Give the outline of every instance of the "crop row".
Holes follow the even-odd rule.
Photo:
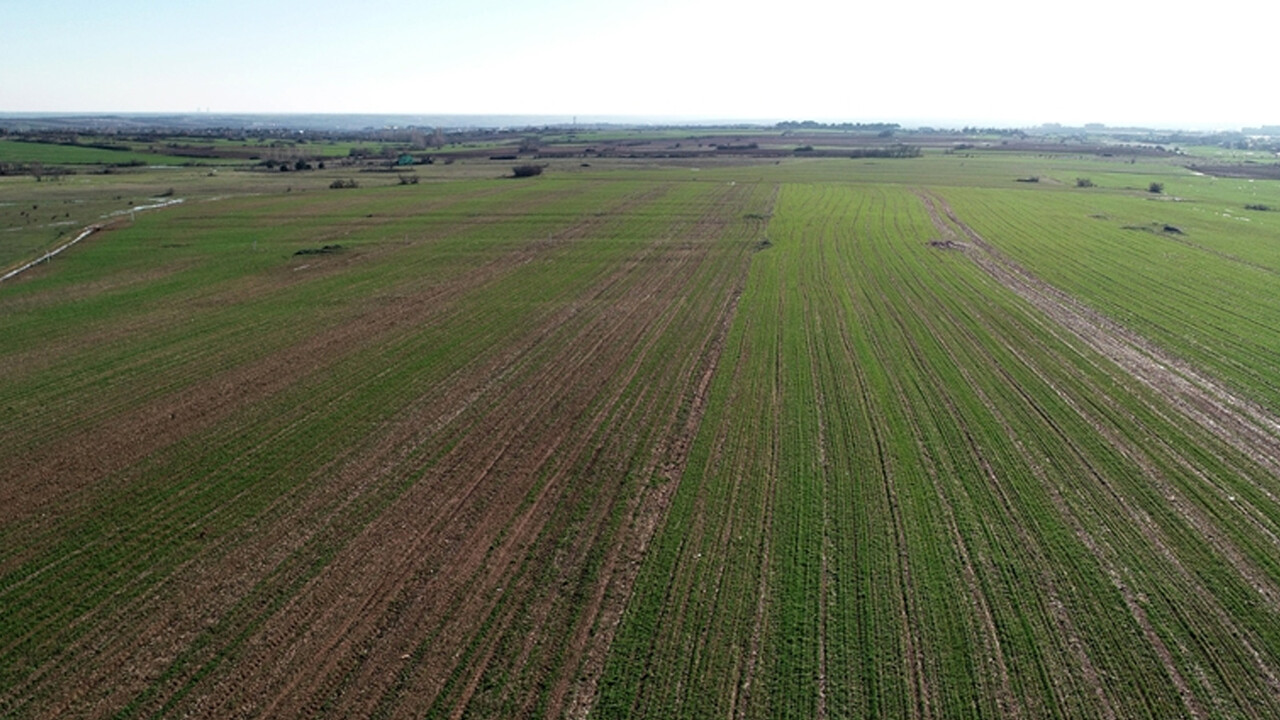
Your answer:
[[[1280,407],[1280,390],[1274,382],[1280,361],[1280,247],[1274,241],[1276,229],[1263,214],[1254,222],[1245,222],[1224,210],[1219,198],[1165,203],[1127,196],[1085,196],[1070,193],[990,192],[972,189],[949,189],[944,193],[963,217],[983,236],[1052,285],[1063,289],[1133,330],[1234,385],[1247,395],[1273,408]],[[1241,208],[1234,213],[1250,220]]]
[[[1278,520],[1274,478],[994,281],[961,250],[928,244],[940,234],[920,200],[906,190],[824,185],[785,185],[768,228],[772,246],[757,255],[700,435],[667,521],[641,574],[611,656],[597,712],[606,717],[743,715],[750,717],[1206,717],[1219,711],[1262,718],[1278,710],[1272,683],[1280,663],[1274,601],[1280,569],[1271,558]]]
[[[63,313],[90,332],[120,333],[90,372],[134,384],[131,365],[146,365],[155,391],[103,389],[100,407],[86,401],[84,388],[61,395],[82,418],[75,423],[38,410],[78,377],[74,359],[6,386],[7,399],[45,433],[51,459],[80,441],[121,453],[82,467],[61,467],[43,501],[7,511],[0,587],[0,708],[6,715],[37,716],[77,713],[136,715],[318,712],[329,707],[360,714],[481,712],[568,704],[611,583],[625,562],[614,553],[630,535],[651,468],[681,421],[751,247],[764,192],[750,186],[619,183],[485,186],[443,205],[416,193],[383,206],[346,200],[311,221],[273,198],[244,202],[245,226],[281,226],[260,236],[274,258],[240,262],[246,239],[224,228],[237,217],[166,216],[202,254],[183,285],[133,297],[139,314],[152,319],[139,330],[125,300],[84,320],[51,297],[30,303],[34,312]],[[347,211],[356,224],[370,211],[400,213],[388,223],[352,231],[351,252],[313,258],[283,255]],[[163,322],[165,305],[189,303],[179,316],[201,330],[226,328],[234,348]],[[20,317],[8,326],[18,352],[43,351]],[[158,244],[163,233],[141,222],[113,240]],[[9,466],[38,443],[22,438],[5,448]],[[97,246],[102,273],[111,274],[110,246]],[[91,347],[77,350],[86,366],[95,358]]]

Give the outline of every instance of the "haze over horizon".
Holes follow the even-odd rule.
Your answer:
[[[853,7],[827,0],[799,0],[780,10],[717,0],[624,0],[604,6],[580,0],[547,0],[534,4],[500,0],[479,4],[391,0],[365,10],[327,0],[254,3],[241,0],[163,4],[132,0],[103,4],[86,0],[55,0],[44,3],[10,3],[6,13],[15,32],[0,49],[0,63],[19,70],[0,86],[0,113],[340,113],[438,115],[521,115],[759,121],[787,119],[915,124],[1029,126],[1048,122],[1220,130],[1280,123],[1280,114],[1259,76],[1270,61],[1262,39],[1241,38],[1240,28],[1267,28],[1280,19],[1280,8],[1244,0],[1228,0],[1213,7],[1214,21],[1097,0],[1044,8],[1002,0],[974,5],[925,0],[906,12],[886,6]]]

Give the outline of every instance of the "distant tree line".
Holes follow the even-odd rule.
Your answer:
[[[1027,138],[1027,133],[1020,129],[1008,128],[999,128],[991,127],[985,128],[974,126],[967,126],[961,129],[961,133],[965,135],[991,135],[1007,137]]]
[[[920,146],[901,144],[897,144],[889,147],[855,149],[848,156],[855,159],[864,158],[916,158],[921,156],[922,152]]]
[[[59,135],[26,135],[15,138],[19,142],[65,146],[91,148],[110,151],[129,151],[133,149],[127,145],[102,142],[81,142],[77,136]]]
[[[804,121],[784,121],[776,124],[774,128],[785,131],[808,130],[831,130],[880,133],[887,131],[892,132],[900,129],[900,125],[896,123],[821,123],[810,120]]]
[[[60,166],[47,166],[39,162],[24,163],[0,162],[0,177],[6,176],[29,175],[39,182],[45,179],[58,180],[64,176],[77,174],[76,170]],[[129,164],[112,165],[104,166],[102,172],[109,173],[113,167],[121,167]]]
[[[1242,132],[1223,131],[1215,133],[1176,132],[1165,134],[1151,134],[1141,140],[1143,142],[1165,146],[1188,145],[1211,145],[1229,149],[1280,152],[1280,143],[1273,137],[1253,137]]]

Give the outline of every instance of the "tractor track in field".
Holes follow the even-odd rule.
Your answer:
[[[452,570],[446,572],[445,565],[408,572],[417,578],[416,583],[433,582],[438,585],[444,577],[461,578],[462,587],[488,578],[490,582],[503,574],[493,575],[489,571],[479,574],[481,557],[486,557],[490,543],[463,543],[469,533],[468,529],[485,525],[481,520],[500,507],[512,507],[508,505],[494,506],[498,499],[494,492],[496,488],[491,482],[486,486],[479,483],[496,472],[515,473],[515,475],[529,477],[529,472],[516,469],[503,470],[518,456],[526,456],[531,468],[545,463],[551,452],[560,449],[563,430],[537,443],[543,449],[535,450],[528,435],[540,413],[536,408],[517,414],[497,413],[496,408],[535,401],[538,396],[544,405],[558,394],[552,390],[540,394],[536,389],[551,387],[546,383],[556,383],[563,388],[571,387],[572,377],[552,378],[544,373],[520,380],[523,387],[506,384],[502,397],[495,397],[492,404],[487,405],[491,418],[479,417],[475,421],[499,425],[476,426],[469,428],[460,445],[452,451],[442,467],[432,471],[432,475],[447,483],[464,482],[467,476],[479,478],[453,493],[442,487],[432,487],[424,505],[412,499],[414,495],[422,496],[427,480],[420,481],[412,492],[397,503],[402,506],[406,503],[413,505],[412,518],[404,516],[404,511],[395,511],[398,521],[382,516],[365,533],[375,532],[386,537],[383,542],[374,542],[371,548],[355,555],[361,558],[386,544],[401,545],[396,539],[404,534],[407,529],[422,525],[424,519],[435,518],[426,526],[411,533],[437,547],[434,552],[423,546],[421,550],[436,558],[447,557]],[[343,651],[350,651],[353,646],[349,635],[362,633],[354,625],[333,637],[336,644],[327,655],[333,660],[343,660]],[[312,683],[312,693],[301,689],[295,693],[299,700],[325,692],[323,687],[313,686],[315,682],[324,680],[325,673],[323,669],[312,668],[309,672],[296,676],[296,680]],[[490,458],[474,469],[477,474],[473,475],[464,466],[468,458],[479,460],[468,448],[476,448],[478,443],[491,445],[490,439],[497,442],[494,452],[486,453]],[[414,609],[422,610],[412,599],[405,598],[406,608],[384,617],[395,625],[414,624]],[[376,607],[385,607],[387,601],[398,602],[392,597],[398,592],[404,597],[395,584],[381,583],[375,586],[384,588],[376,593],[383,598]],[[554,326],[577,321],[572,318],[578,313],[571,307],[551,320]],[[384,575],[398,564],[403,565],[406,560],[392,560],[378,566]],[[421,561],[414,559],[417,551],[401,548],[407,552],[405,558],[414,566],[421,565]],[[542,512],[543,503],[535,502],[528,512]],[[457,554],[450,548],[461,543],[466,546],[461,555]],[[491,568],[507,568],[506,564],[495,558]],[[384,643],[378,650],[379,655],[385,655],[392,650]],[[441,597],[454,597],[459,591],[445,591]],[[582,325],[577,332],[589,332],[593,325]],[[363,673],[375,666],[362,661]],[[363,572],[358,565],[347,569],[357,574]],[[353,583],[351,587],[375,587],[364,583]],[[606,279],[606,288],[618,279],[616,273],[613,279]],[[387,667],[398,666],[394,658],[384,658],[391,661]],[[336,568],[324,571],[326,576],[338,572]],[[392,572],[391,577],[407,577],[402,573]],[[604,338],[592,341],[598,349]],[[278,645],[278,641],[271,641],[264,649]],[[511,378],[511,383],[517,382],[524,374]],[[316,621],[323,626],[331,627],[333,623]],[[331,606],[323,601],[317,608]],[[249,677],[235,682],[250,682]],[[578,357],[585,359],[579,347]],[[599,327],[599,320],[593,320],[593,324]],[[378,613],[371,611],[376,621]],[[543,490],[554,486],[548,483]],[[459,568],[460,563],[470,569]],[[451,499],[441,504],[444,497]],[[333,672],[338,667],[329,665]],[[527,532],[522,538],[528,541]],[[286,635],[292,631],[284,628]],[[437,614],[444,608],[437,608]],[[264,632],[270,632],[269,626]]]
[[[639,330],[649,337],[639,349],[639,360],[647,357],[654,344],[673,320],[672,306],[668,305],[658,313],[656,318],[640,323],[645,326]],[[620,400],[620,396],[615,395],[594,417],[587,432],[582,435],[581,444],[572,450],[574,458],[585,450],[585,444],[607,420]],[[545,486],[535,503],[535,508],[547,505],[548,490],[566,479],[571,468],[567,463]],[[580,628],[587,628],[599,610],[598,602],[604,599],[598,588],[592,595],[593,602],[582,608],[585,621],[579,623]],[[619,392],[631,384],[640,368],[640,361],[631,363],[629,370],[613,376]],[[456,700],[454,716],[459,717],[464,713],[475,690],[474,684]],[[571,656],[579,656],[586,645],[570,642],[566,649]],[[521,658],[527,658],[533,649],[531,643],[535,638],[530,633],[521,651]],[[544,617],[550,609],[547,605],[551,599],[547,598],[542,607],[536,609]],[[661,282],[656,282],[652,289],[665,286],[671,278],[663,276]],[[476,670],[476,681],[484,669],[483,665]],[[645,475],[652,468],[641,469],[641,476]],[[562,701],[564,690],[562,689],[557,704]],[[679,268],[673,265],[667,268],[674,271]],[[545,514],[549,516],[551,509],[548,505]],[[569,678],[561,677],[562,686]],[[525,701],[526,710],[532,699]],[[527,525],[527,517],[519,522]],[[524,665],[522,661],[517,661],[516,666]],[[637,341],[641,341],[644,336],[637,336]],[[516,538],[521,537],[524,533],[517,533]],[[581,631],[575,635],[581,637]],[[570,661],[570,665],[578,663]]]
[[[746,650],[745,666],[742,670],[734,696],[736,716],[739,720],[750,715],[755,697],[754,693],[762,658],[767,659],[765,642],[771,631],[769,617],[774,546],[773,538],[779,480],[779,465],[782,452],[781,434],[783,401],[782,328],[780,322],[773,343],[777,350],[769,385],[769,402],[771,426],[769,460],[762,487],[763,504],[760,524],[761,530],[758,548],[759,565],[758,576],[754,593],[755,607],[752,616],[751,633]],[[785,317],[784,293],[778,292],[776,317]]]
[[[1195,575],[1176,553],[1172,538],[1140,507],[1118,487],[1104,478],[1102,472],[1090,463],[1083,448],[1046,415],[1045,420],[1084,465],[1099,491],[1105,493],[1108,503],[1122,511],[1131,525],[1178,576],[1183,586],[1190,589],[1216,621],[1229,631],[1245,650],[1259,675],[1273,692],[1280,692],[1276,668],[1270,666],[1255,648],[1256,637],[1236,624],[1219,600]],[[1110,443],[1111,447],[1135,465],[1169,503],[1187,525],[1194,529],[1253,590],[1264,604],[1270,605],[1274,587],[1225,538],[1221,530],[1206,526],[1208,520],[1181,497],[1131,442],[1123,438],[1104,421],[1083,407],[1066,391],[1037,368],[1015,348],[1006,344],[1006,349],[1014,354],[1074,412]],[[1075,512],[1066,503],[1058,504],[1061,492],[1053,487],[1051,494],[1059,511],[1070,524],[1123,595],[1133,600],[1138,596],[1122,579],[1123,564],[1115,547],[1090,535]],[[1187,711],[1194,716],[1203,709],[1174,665],[1166,645],[1161,642],[1151,645],[1187,705]],[[1149,621],[1138,603],[1129,608],[1135,621],[1150,638],[1160,638],[1150,633]],[[1028,464],[1047,487],[1048,481],[1038,463],[1027,457]],[[1017,388],[1031,408],[1035,402],[1009,377],[1010,386]],[[1092,393],[1101,395],[1103,391],[1090,383]],[[1088,383],[1088,379],[1078,376],[1078,380]]]
[[[1011,524],[1023,546],[1031,553],[1046,594],[1046,605],[1059,632],[1079,670],[1090,693],[1098,703],[1104,718],[1116,720],[1117,716],[1100,675],[1088,652],[1074,621],[1062,603],[1049,561],[1039,543],[1027,531],[1025,523],[1015,521]],[[1026,464],[1042,484],[1050,482],[1043,469],[1027,451],[1009,421],[963,363],[956,362],[955,366],[970,388],[974,391],[986,412],[998,422],[1004,434],[1011,440]],[[985,599],[978,587],[967,547],[956,523],[953,507],[939,483],[938,472],[922,439],[917,436],[917,443],[935,485],[948,527],[963,563],[966,582],[985,605]],[[959,319],[947,326],[951,333],[961,332],[968,346],[978,349],[989,366],[1004,375],[1004,371]],[[983,460],[991,491],[998,494],[1003,508],[1008,514],[1014,506],[1005,489],[991,471],[988,463]],[[929,315],[921,311],[920,315],[930,332],[943,343],[951,357],[961,357],[945,333],[928,319]],[[952,400],[947,398],[946,403],[952,417],[959,420],[960,416]],[[980,450],[966,431],[971,453],[980,454]],[[990,622],[990,609],[979,608],[980,614]],[[1009,387],[1018,387],[1016,383],[1005,374]],[[1055,680],[1055,689],[1064,693],[1059,680]],[[935,379],[931,384],[942,385]],[[960,493],[968,492],[960,487]]]
[[[174,655],[183,644],[181,637],[174,637],[171,628],[207,626],[228,611],[235,603],[291,555],[329,533],[336,520],[362,496],[384,486],[405,463],[421,463],[412,458],[430,437],[444,430],[476,403],[498,401],[489,396],[496,386],[524,367],[533,348],[545,340],[549,329],[544,326],[484,364],[460,367],[440,386],[454,389],[447,398],[428,394],[405,409],[400,418],[385,426],[374,446],[342,455],[317,473],[317,490],[308,494],[290,493],[281,497],[264,513],[265,525],[239,546],[234,536],[222,539],[165,581],[165,585],[140,599],[141,606],[129,612],[132,617],[148,617],[147,627],[137,629],[135,649],[117,647],[114,652],[127,654],[115,658],[100,651],[93,666],[101,666],[102,675],[88,685],[103,687],[113,684],[120,690],[128,685],[110,674],[116,663],[128,662],[132,666],[145,667],[150,662],[136,652],[136,648],[158,649],[172,646]],[[161,604],[168,588],[184,588],[178,604]],[[107,635],[119,635],[115,629],[100,627]],[[549,321],[554,326],[565,319],[552,317]],[[94,634],[84,642],[100,642]]]
[[[231,577],[244,580],[246,568],[243,561],[247,558],[238,554],[226,556],[227,561],[233,563],[232,567],[212,568],[203,565],[207,560],[192,566],[191,569],[196,571],[196,576],[188,579],[193,583],[190,587],[196,589],[218,580],[217,585],[222,586],[221,578]],[[264,540],[286,538],[291,541],[280,545],[270,543],[257,549],[263,553],[261,555],[253,554],[255,560],[262,561],[267,558],[278,557],[281,546],[287,548],[304,542],[309,535],[294,528],[281,528],[278,534],[270,531],[264,535]],[[207,595],[201,592],[195,592],[196,606],[206,606],[211,598],[225,595],[225,592],[215,592]],[[170,643],[157,641],[145,645],[153,651],[157,651]],[[147,610],[146,614],[157,613],[161,618],[167,614],[160,609],[152,607]],[[92,613],[77,619],[77,623],[93,621]],[[310,504],[324,495],[307,498],[306,503]],[[291,497],[287,495],[280,499],[277,504],[290,501]],[[184,616],[188,614],[185,602],[184,607],[178,612]],[[303,353],[291,355],[294,359],[306,354]],[[32,679],[40,677],[41,673],[33,673]],[[260,572],[265,572],[265,568],[272,567],[268,562]],[[180,622],[165,627],[183,626]],[[189,530],[193,534],[199,531],[197,527]],[[62,667],[60,672],[68,672],[68,668]],[[63,563],[71,558],[62,558]],[[27,582],[35,578],[29,577]],[[281,376],[288,376],[286,372]],[[187,426],[188,431],[193,428]]]
[[[1144,609],[1136,599],[1137,595],[1123,580],[1114,548],[1103,547],[1086,529],[1061,495],[1035,463],[1029,463],[1030,467],[1047,489],[1059,514],[1070,524],[1077,536],[1107,572],[1116,588],[1120,591],[1131,616],[1144,635],[1149,646],[1160,660],[1166,674],[1181,698],[1185,710],[1194,718],[1204,717],[1204,708],[1179,669],[1173,655],[1168,646],[1155,630]],[[951,229],[941,220],[929,197],[920,195],[936,227],[951,242]],[[1090,470],[1096,483],[1107,488],[1111,487],[1096,469],[1089,464],[1083,451],[1063,435],[1063,439],[1072,445],[1076,455]],[[1144,517],[1134,516],[1134,521],[1139,524],[1148,540],[1160,548],[1161,542],[1153,528],[1143,526]],[[984,461],[984,468],[992,486],[999,492],[999,483]],[[972,245],[947,245],[947,247],[960,247],[972,254]],[[981,267],[1000,280],[988,266],[979,262]],[[1113,494],[1123,507],[1128,505],[1124,498]],[[1105,699],[1105,693],[1095,690],[1095,696]],[[968,239],[977,246],[975,238],[971,234]],[[1110,703],[1104,703],[1103,708],[1110,708]],[[1097,428],[1098,422],[1090,423]],[[949,215],[953,222],[959,222]]]
[[[519,547],[522,543],[531,542],[530,532],[541,527],[537,524],[530,524],[531,516],[526,515],[524,520],[518,523],[509,537],[513,538],[506,544],[514,544]],[[464,709],[471,697],[467,694],[474,690],[474,681],[480,675],[475,675],[472,683],[463,688],[461,696],[450,701],[456,710]],[[535,500],[532,510],[538,510],[545,504],[541,498],[545,498],[550,488],[557,487],[556,478],[552,478],[552,482],[548,482],[540,493],[539,500]],[[483,609],[471,609],[475,612],[468,612],[465,606],[455,610],[458,615],[474,618],[482,618],[490,611]],[[406,694],[416,694],[421,697],[430,697],[432,693],[429,683],[427,687],[406,687]],[[576,456],[582,449],[581,443],[595,431],[589,429],[577,442],[577,450],[573,450],[571,455]],[[564,373],[564,365],[560,363],[548,363],[549,372],[559,374]],[[438,667],[438,669],[421,677],[426,680],[432,676],[440,676],[440,671],[448,672],[447,667]],[[596,355],[607,339],[606,335],[596,342],[595,350],[588,355]],[[485,581],[489,583],[499,582],[503,577],[507,577],[508,573],[500,573],[489,578]],[[555,450],[562,443],[553,439],[553,442],[539,443]],[[474,669],[474,673],[480,673],[484,670],[485,662],[479,662]],[[484,544],[473,542],[466,542],[466,547],[484,547]],[[544,397],[555,393],[538,392],[529,397]],[[595,417],[593,428],[598,427],[599,421],[603,419],[603,414]],[[601,412],[605,414],[617,399],[615,396],[606,408]],[[539,466],[544,464],[548,457],[543,457],[534,464]],[[422,616],[422,620],[414,621],[410,625],[416,625],[426,620],[426,616]],[[499,621],[498,630],[504,625],[503,621]],[[437,532],[431,532],[429,536],[436,536]],[[560,474],[556,476],[562,480],[564,475]],[[464,505],[473,505],[468,500]],[[520,530],[521,524],[526,530]],[[539,515],[544,515],[544,512],[539,512]],[[468,551],[474,556],[474,551]],[[479,557],[476,557],[476,562],[479,562]],[[497,565],[502,565],[502,562],[497,562]],[[448,573],[454,576],[458,573]],[[471,486],[475,488],[480,486]],[[471,593],[473,597],[475,593]]]
[[[829,435],[826,423],[826,403],[816,345],[822,338],[821,315],[815,312],[807,291],[801,290],[806,314],[814,318],[813,327],[806,325],[806,348],[814,391],[814,411],[816,418],[817,437],[815,441],[817,452],[817,469],[821,480],[822,512],[821,548],[819,562],[817,650],[818,659],[816,720],[826,720],[828,716],[828,650],[826,646],[829,621],[829,611],[828,604],[832,526],[830,503],[829,497],[831,492],[830,462],[828,456]]]
[[[1006,342],[1004,348],[1013,354],[1118,452],[1140,469],[1148,482],[1170,501],[1170,506],[1218,552],[1258,594],[1266,604],[1273,607],[1274,588],[1265,575],[1250,562],[1199,509],[1178,493],[1141,449],[1119,433],[1107,420],[1081,406],[1016,347]],[[1219,623],[1240,641],[1265,684],[1274,692],[1278,690],[1275,671],[1254,648],[1257,638],[1237,625],[1221,605],[1183,564],[1173,551],[1170,538],[1115,488],[1104,481],[1095,469],[1090,468],[1100,487],[1111,492],[1109,502],[1123,509],[1153,549],[1161,555],[1179,575],[1185,586],[1191,587]],[[1100,681],[1099,673],[1081,643],[1079,633],[1058,597],[1052,577],[1045,572],[1042,579],[1048,591],[1048,608],[1083,676],[1106,716],[1115,717],[1115,710]],[[988,411],[1001,425],[1042,485],[1050,483],[1041,465],[1026,449],[1018,435],[994,403],[961,365],[956,365]],[[1027,407],[1034,408],[1051,427],[1057,428],[1020,385],[958,319],[949,327],[961,330],[969,343],[1005,380],[1007,386],[1016,390]],[[1186,468],[1193,468],[1191,462],[1153,435],[1150,439]],[[1076,371],[1072,375],[1098,397],[1106,396],[1105,391],[1083,373]],[[1037,342],[1039,350],[1059,360],[1055,367],[1073,367],[1050,348]],[[1058,435],[1082,459],[1086,456],[1068,435],[1058,429]],[[1036,547],[1021,524],[1014,524],[1026,548]],[[1112,561],[1098,554],[1098,562],[1111,573],[1115,572]],[[1149,432],[1138,419],[1130,416],[1131,427]],[[1189,711],[1194,714],[1195,700],[1184,696]],[[1165,665],[1177,685],[1177,670]],[[1135,615],[1135,620],[1141,626],[1145,618]],[[1156,655],[1163,656],[1161,647],[1155,646]],[[1036,564],[1044,568],[1044,558],[1040,557]],[[948,337],[935,329],[935,337]],[[992,485],[996,490],[1004,494],[1000,485]],[[1058,511],[1067,511],[1064,504]]]

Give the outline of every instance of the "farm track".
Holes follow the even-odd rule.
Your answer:
[[[583,679],[575,689],[572,703],[564,714],[573,718],[586,717],[597,697],[599,682],[607,655],[646,552],[671,503],[675,490],[686,469],[690,450],[703,421],[710,398],[710,387],[725,348],[730,327],[735,320],[746,276],[744,267],[716,285],[732,283],[732,291],[720,308],[715,329],[699,354],[699,363],[691,369],[697,379],[691,404],[676,432],[668,434],[655,450],[658,483],[642,490],[626,514],[628,531],[623,542],[616,545],[605,568],[614,572],[607,585],[601,587],[607,598],[601,598],[603,609],[591,631],[595,638],[585,655],[579,674]],[[547,708],[549,716],[558,716],[568,677],[553,692]],[[777,192],[776,186],[771,194],[759,215],[766,215],[772,211]],[[757,241],[763,226],[746,228],[752,241]],[[575,644],[582,639],[573,637]]]
[[[45,253],[39,259],[28,261],[21,265],[0,275],[0,283],[17,276],[42,262],[46,262],[52,258],[78,243],[94,233],[102,229],[100,225],[92,225],[82,229],[74,238]]]

